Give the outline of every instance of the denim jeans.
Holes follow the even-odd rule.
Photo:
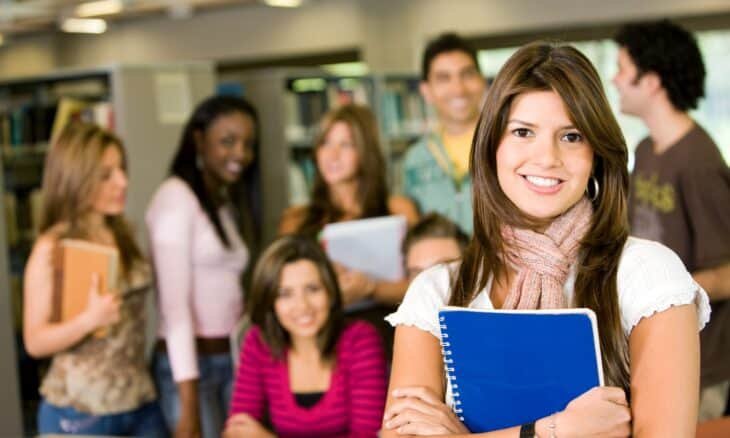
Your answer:
[[[219,438],[226,420],[231,396],[233,376],[232,360],[229,353],[198,356],[199,379],[198,384],[198,397],[201,428],[201,438]],[[170,431],[174,431],[180,415],[180,402],[176,384],[173,379],[169,359],[166,353],[157,351],[155,355],[154,368],[154,375],[158,389],[160,404],[167,424]]]
[[[38,410],[38,434],[100,435],[105,436],[127,436],[157,438],[165,438],[167,434],[163,418],[157,402],[150,402],[134,410],[115,414],[96,415],[80,412],[71,407],[60,407],[43,400]]]

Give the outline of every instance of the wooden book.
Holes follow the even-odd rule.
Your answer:
[[[59,243],[59,270],[57,302],[57,315],[61,322],[72,319],[84,311],[87,307],[92,278],[95,273],[99,276],[99,293],[104,294],[117,289],[118,275],[118,250],[113,247],[75,239],[62,239]],[[106,330],[101,329],[94,332],[95,336],[100,337],[106,335]]]

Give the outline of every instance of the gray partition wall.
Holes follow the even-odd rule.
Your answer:
[[[1,250],[0,255],[0,388],[4,388],[0,393],[0,435],[5,436],[19,437],[23,435],[18,373],[17,366],[17,356],[15,342],[15,335],[13,330],[10,293],[10,285],[8,261],[8,255],[6,250]],[[0,248],[7,249],[7,242],[4,225],[0,229]],[[5,204],[0,202],[0,218],[5,218]],[[0,165],[0,187],[3,187],[3,169]],[[0,220],[4,224],[5,220]]]

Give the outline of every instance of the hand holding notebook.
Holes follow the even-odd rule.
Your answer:
[[[92,326],[97,327],[113,324],[118,318],[119,297],[116,293],[117,286],[118,254],[116,248],[76,239],[62,239],[58,246],[57,287],[55,313],[60,321],[65,322],[84,313]],[[100,337],[106,335],[106,329],[102,327],[94,332],[95,336]]]
[[[507,428],[535,421],[565,409],[568,404],[592,388],[604,385],[595,315],[590,309],[577,309],[517,311],[482,310],[448,307],[439,312],[444,361],[454,400],[454,409],[471,432],[485,432]]]

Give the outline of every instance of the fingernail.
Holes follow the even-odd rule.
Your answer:
[[[401,394],[400,393],[399,389],[395,389],[392,391],[392,395],[395,397],[397,397]]]

